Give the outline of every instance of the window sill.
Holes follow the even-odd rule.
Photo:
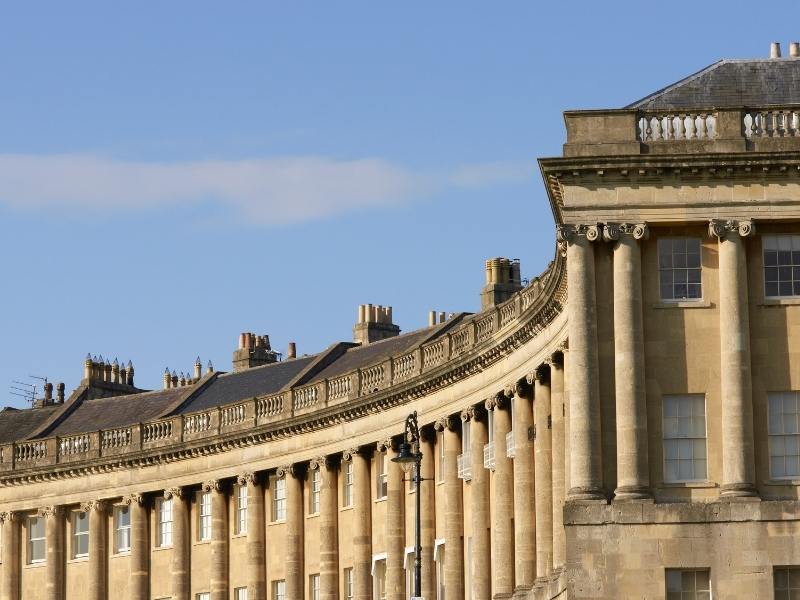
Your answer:
[[[711,308],[714,306],[712,302],[708,300],[683,300],[679,301],[663,301],[652,304],[652,308],[657,309],[691,308]]]
[[[688,488],[709,489],[719,487],[716,482],[705,480],[698,480],[694,481],[665,482],[659,483],[659,487],[664,488]]]
[[[239,533],[233,534],[231,537],[231,539],[238,539],[242,538],[246,539],[247,535],[247,532],[241,532]]]
[[[194,540],[193,545],[196,546],[208,545],[211,543],[211,539],[209,538],[209,539]]]
[[[800,486],[800,478],[794,477],[783,479],[770,479],[762,483],[767,486]]]
[[[87,555],[83,555],[81,556],[73,557],[73,558],[66,560],[67,564],[81,563],[85,563],[89,561],[89,556]]]
[[[268,526],[272,526],[283,525],[287,522],[286,521],[285,519],[281,519],[281,520],[270,521],[268,524]]]
[[[154,546],[152,550],[154,552],[160,551],[171,550],[173,549],[173,545],[171,543],[170,545]]]
[[[374,499],[374,503],[386,502],[385,501],[387,500],[388,496],[385,496]]]
[[[339,510],[341,512],[353,510],[353,505],[351,504],[352,505],[344,506],[340,507]]]
[[[46,567],[46,560],[41,560],[39,561],[38,561],[27,563],[22,568],[29,569]]]
[[[132,551],[128,550],[123,550],[125,551],[119,551],[112,553],[111,557],[109,558],[114,558],[129,557]]]
[[[761,302],[757,305],[766,307],[773,306],[796,305],[800,305],[800,298],[796,297],[787,297],[783,298],[766,298]]]
[[[310,513],[306,515],[306,519],[310,519],[319,517],[320,516],[320,512],[316,512],[314,513]]]

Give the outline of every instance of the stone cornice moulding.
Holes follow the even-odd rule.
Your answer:
[[[311,412],[258,425],[255,429],[233,431],[155,447],[64,464],[48,464],[0,472],[0,486],[30,483],[102,473],[109,473],[120,469],[145,467],[162,463],[210,455],[306,433],[369,416],[387,409],[409,403],[483,371],[534,338],[563,312],[566,295],[566,277],[564,261],[559,257],[540,294],[515,320],[516,328],[506,331],[505,337],[499,338],[495,335],[476,345],[474,351],[464,353],[410,379],[365,397],[360,397]],[[46,438],[34,442],[45,443]]]

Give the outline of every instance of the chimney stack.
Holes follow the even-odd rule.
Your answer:
[[[481,309],[484,310],[501,303],[508,299],[516,292],[522,289],[521,280],[521,271],[519,259],[512,259],[497,257],[486,261],[485,266],[486,283],[481,293]]]
[[[358,343],[365,345],[380,340],[399,335],[400,331],[399,326],[393,324],[393,311],[391,306],[376,305],[368,304],[363,304],[358,306],[358,319],[353,328],[354,340]]]
[[[781,48],[779,42],[772,42],[770,46],[770,59],[776,59],[781,57]]]
[[[64,402],[65,398],[65,385],[62,381],[56,385],[57,402],[60,404]]]
[[[44,405],[49,405],[53,403],[53,399],[52,395],[53,391],[53,384],[47,381],[44,385]]]
[[[791,42],[789,48],[789,57],[794,58],[800,57],[800,42]]]
[[[262,336],[256,335],[251,332],[245,332],[240,334],[239,339],[239,348],[233,352],[233,371],[237,372],[254,367],[272,363],[277,361],[277,353],[271,350],[269,336],[265,334]]]
[[[287,353],[287,357],[288,359],[292,359],[296,358],[296,343],[294,342],[289,342],[288,345]]]

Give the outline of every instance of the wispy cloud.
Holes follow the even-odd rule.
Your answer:
[[[29,210],[85,208],[100,212],[138,211],[204,202],[220,203],[231,210],[233,217],[259,224],[272,225],[316,219],[358,209],[411,203],[448,188],[469,188],[517,182],[531,176],[531,167],[505,163],[495,163],[462,166],[445,173],[423,173],[380,159],[339,160],[310,156],[223,161],[202,161],[167,163],[133,162],[83,154],[41,155],[0,155],[0,203],[14,208]]]

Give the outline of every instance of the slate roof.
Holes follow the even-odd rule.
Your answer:
[[[288,360],[253,368],[237,373],[228,373],[220,375],[189,402],[177,412],[181,413],[192,412],[262,395],[278,392],[312,362],[315,356],[309,356],[296,359]]]
[[[630,104],[626,108],[637,108],[645,110],[682,109],[701,107],[727,107],[760,106],[772,104],[800,104],[800,58],[782,58],[776,59],[737,60],[727,59],[721,60],[679,81]]]
[[[23,439],[40,426],[57,411],[61,409],[62,404],[34,409],[28,409],[20,410],[9,407],[3,408],[0,412],[0,443],[8,443],[14,441]]]
[[[128,425],[154,419],[171,405],[182,394],[188,392],[186,387],[135,394],[131,395],[85,400],[70,414],[54,428],[46,432],[47,436],[58,435],[60,436]],[[37,409],[33,412],[45,409]]]

